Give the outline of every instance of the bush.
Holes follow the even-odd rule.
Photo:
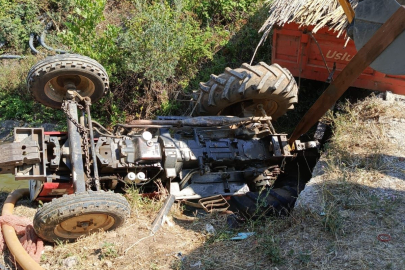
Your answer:
[[[212,44],[208,41],[212,35],[211,30],[206,31],[202,30],[198,22],[184,10],[184,0],[175,0],[170,4],[166,2],[154,2],[150,4],[143,1],[134,1],[135,9],[132,14],[132,18],[126,21],[126,25],[127,31],[121,35],[120,47],[125,51],[125,62],[128,70],[137,73],[142,73],[146,79],[153,81],[159,81],[163,82],[167,79],[176,75],[177,72],[182,73],[190,73],[189,68],[194,66],[202,58],[212,58]]]
[[[225,24],[239,19],[256,8],[256,4],[260,1],[256,0],[195,0],[194,1],[190,1],[189,5],[190,9],[194,10],[197,15],[205,22],[209,24],[212,23],[218,24],[219,23]]]
[[[156,114],[177,114],[184,109],[185,102],[175,102],[173,98],[190,99],[182,94],[196,88],[190,88],[190,80],[193,86],[199,81],[207,80],[210,74],[223,72],[224,67],[230,64],[239,66],[242,60],[246,61],[254,46],[250,39],[256,36],[257,28],[244,30],[243,41],[233,38],[257,7],[258,0],[244,0],[240,1],[226,0],[211,1],[183,0],[147,0],[96,0],[92,1],[84,0],[0,0],[0,42],[7,42],[6,52],[27,52],[29,35],[32,31],[40,35],[46,22],[53,21],[55,31],[46,38],[50,45],[58,48],[67,47],[70,52],[85,55],[97,60],[105,67],[110,77],[110,93],[93,107],[93,116],[104,123],[124,121],[129,117],[134,118],[152,117]],[[25,91],[25,80],[26,66],[19,68],[21,74],[11,85],[7,80],[7,65],[2,65],[0,71],[5,76],[0,78],[0,95],[3,99],[0,109],[1,118],[39,121],[49,112],[53,111],[33,102]],[[62,117],[52,114],[50,120],[57,121]],[[39,47],[42,52],[48,52]],[[21,107],[26,102],[26,107]]]
[[[97,26],[104,21],[104,15],[103,13],[106,6],[106,0],[94,0],[90,1],[86,0],[75,0],[73,12],[67,16],[67,20],[65,23],[66,28],[60,35],[63,43],[69,46],[71,51],[80,54],[88,56],[100,62],[106,69],[109,74],[119,71],[120,55],[120,51],[117,46],[116,42],[120,31],[119,27],[113,25],[107,24],[105,28],[101,30],[97,30]]]
[[[0,43],[5,45],[4,49],[10,49],[14,53],[20,54],[27,50],[30,33],[40,33],[43,28],[38,18],[37,18],[40,14],[40,8],[33,0],[17,1],[0,0]]]

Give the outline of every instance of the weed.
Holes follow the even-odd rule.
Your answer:
[[[231,0],[219,0],[215,1],[207,0],[200,1],[190,1],[189,5],[190,5],[200,18],[207,24],[214,23],[216,24],[221,23],[226,23],[240,18],[247,13],[253,10],[255,5],[259,1],[255,0],[243,0],[239,1]]]
[[[55,243],[58,248],[62,248],[69,242],[65,241],[59,239],[57,239],[56,238]]]
[[[271,262],[275,264],[279,264],[283,262],[284,259],[281,254],[281,251],[279,243],[279,239],[276,237],[270,232],[265,232],[259,236],[258,237],[260,243],[259,247],[261,251]]]
[[[218,231],[214,234],[211,234],[207,237],[206,244],[209,245],[213,243],[222,241],[230,239],[232,235],[232,232],[228,231],[224,230]]]
[[[106,242],[104,242],[101,249],[100,256],[99,254],[100,259],[114,258],[118,257],[118,253],[117,251],[114,243]]]
[[[176,270],[181,270],[185,269],[185,267],[182,260],[175,260],[171,263],[170,267],[171,269]]]
[[[137,213],[139,213],[139,211],[144,211],[143,215],[146,212],[158,212],[162,204],[162,202],[145,197],[140,194],[140,190],[132,186],[128,186],[125,191],[126,191],[126,196],[133,210]]]
[[[0,0],[0,43],[5,45],[6,50],[15,52],[16,54],[24,52],[28,47],[28,41],[31,33],[39,33],[42,31],[43,27],[37,18],[40,14],[40,5],[36,4],[36,2],[32,0],[20,1],[14,1]],[[0,54],[2,54],[3,50],[0,50]]]
[[[300,252],[298,258],[299,262],[302,264],[308,264],[311,260],[311,254],[305,253]]]
[[[322,221],[323,226],[325,227],[326,231],[330,232],[334,235],[341,233],[342,231],[343,220],[340,214],[339,210],[337,206],[331,202],[328,202],[325,208],[325,215]]]

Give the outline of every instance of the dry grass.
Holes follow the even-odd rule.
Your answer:
[[[350,269],[403,269],[405,254],[402,243],[405,239],[405,208],[403,204],[405,196],[405,187],[404,160],[405,150],[404,145],[405,137],[402,131],[405,126],[405,107],[403,102],[385,102],[373,96],[363,101],[353,105],[346,103],[340,106],[340,113],[333,117],[328,118],[333,121],[335,127],[333,136],[320,162],[315,169],[315,178],[311,189],[319,191],[315,196],[309,198],[314,201],[308,205],[314,217],[307,225],[305,229],[315,239],[312,249],[313,255],[311,261],[316,263],[312,267],[319,269]],[[378,234],[391,234],[391,242],[380,242],[377,238]],[[321,223],[310,225],[317,220]]]
[[[22,91],[26,91],[26,77],[29,70],[33,65],[35,63],[41,59],[41,56],[32,56],[19,60],[0,60],[0,87],[1,85],[0,92],[7,93],[11,89],[18,89]]]

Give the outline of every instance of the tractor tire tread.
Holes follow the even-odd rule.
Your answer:
[[[100,92],[92,102],[95,102],[108,92],[109,88],[109,78],[107,73],[103,66],[95,60],[88,57],[76,54],[61,54],[45,58],[45,59],[36,64],[29,70],[27,78],[27,86],[33,98],[38,102],[46,106],[54,108],[60,108],[60,102],[45,99],[41,94],[44,82],[42,81],[44,76],[52,72],[59,72],[65,70],[76,70],[92,74],[103,85],[103,89],[95,90]]]

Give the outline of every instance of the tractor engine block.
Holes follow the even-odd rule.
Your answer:
[[[285,134],[272,134],[267,124],[260,121],[237,125],[192,127],[188,126],[164,126],[156,128],[131,128],[125,132],[114,134],[100,134],[94,141],[100,183],[103,189],[116,189],[118,182],[140,186],[153,185],[153,181],[159,179],[178,198],[199,198],[212,194],[233,195],[259,189],[264,186],[271,186],[280,174],[280,165],[287,158],[293,157]],[[32,199],[57,196],[73,192],[71,181],[72,175],[72,167],[68,136],[67,132],[45,132],[40,128],[15,128],[15,139],[13,143],[0,146],[5,154],[0,159],[0,173],[14,173],[17,180],[31,180]],[[92,172],[94,167],[92,162],[87,162],[86,151],[82,150],[84,168],[87,186],[92,187]],[[303,144],[297,141],[295,151],[317,147],[315,142]]]

